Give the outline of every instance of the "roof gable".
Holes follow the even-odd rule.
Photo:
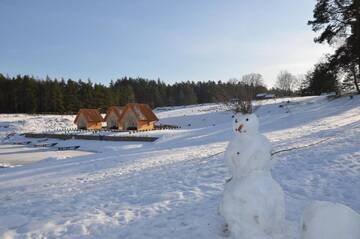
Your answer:
[[[100,113],[97,109],[80,109],[74,121],[76,124],[79,119],[80,115],[83,115],[88,122],[102,122],[103,120],[103,118]]]
[[[108,117],[111,113],[112,112],[114,112],[118,118],[120,118],[122,114],[123,110],[124,112],[125,107],[117,106],[112,106],[108,108],[106,115],[104,119],[106,121]]]
[[[151,122],[154,121],[158,121],[158,119],[154,113],[153,112],[149,105],[145,104],[132,103],[128,103],[122,113],[121,118],[123,117],[128,110],[132,110],[135,114],[138,120]]]

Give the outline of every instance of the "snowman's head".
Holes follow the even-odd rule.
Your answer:
[[[259,121],[256,115],[254,114],[246,114],[238,113],[233,116],[233,129],[236,135],[240,136],[251,135],[257,134],[259,131]]]

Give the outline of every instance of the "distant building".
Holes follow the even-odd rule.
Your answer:
[[[74,121],[74,122],[77,126],[78,129],[101,129],[102,127],[103,118],[102,117],[100,113],[97,109],[80,109]]]
[[[276,95],[274,94],[266,94],[265,99],[275,99],[276,97]]]
[[[146,104],[130,103],[123,107],[110,107],[107,112],[105,119],[107,123],[107,128],[114,128],[126,130],[150,130],[155,128],[155,123],[159,120],[153,112],[149,105]]]
[[[256,94],[256,99],[264,99],[266,95],[266,93],[260,93]]]
[[[104,121],[105,119],[107,126],[108,129],[118,129],[123,127],[120,124],[120,118],[125,107],[117,106],[112,106],[108,108]]]
[[[257,100],[272,99],[276,98],[276,95],[274,94],[262,93],[258,93],[257,95],[256,93],[256,98]]]

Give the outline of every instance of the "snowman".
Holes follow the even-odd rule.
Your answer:
[[[233,124],[234,138],[231,140],[225,153],[226,162],[232,174],[232,178],[225,184],[223,198],[220,207],[220,213],[225,219],[231,237],[237,239],[275,239],[282,238],[285,211],[284,202],[284,194],[282,189],[278,183],[273,179],[270,170],[272,165],[271,156],[271,147],[270,143],[264,136],[259,133],[259,120],[255,114],[245,113],[237,113],[234,117]]]

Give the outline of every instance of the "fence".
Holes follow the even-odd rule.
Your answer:
[[[111,141],[138,141],[149,142],[153,142],[159,138],[156,137],[150,137],[130,136],[112,136],[92,135],[81,135],[61,134],[44,134],[38,133],[40,134],[32,133],[25,133],[25,137],[30,138],[50,138],[66,140],[73,139],[86,140],[90,140]]]

